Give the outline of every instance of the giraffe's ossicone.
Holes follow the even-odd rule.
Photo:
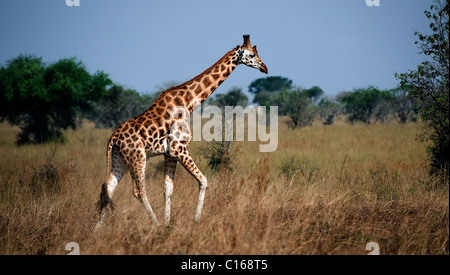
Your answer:
[[[102,187],[98,204],[100,216],[95,229],[100,228],[103,222],[107,207],[111,205],[114,192],[121,179],[129,171],[133,182],[133,194],[144,206],[153,222],[159,226],[159,222],[151,207],[147,198],[145,184],[145,169],[148,158],[162,154],[165,158],[164,171],[165,223],[170,223],[170,200],[173,190],[173,182],[176,166],[178,162],[196,179],[199,185],[199,191],[197,207],[194,220],[198,221],[201,216],[207,182],[205,177],[196,165],[188,151],[188,146],[191,140],[192,135],[187,118],[190,113],[211,95],[240,63],[258,69],[262,72],[267,73],[268,69],[259,56],[255,46],[251,47],[249,35],[243,35],[244,43],[235,47],[209,68],[191,80],[162,92],[153,104],[143,113],[121,124],[110,137],[107,146],[107,178]]]

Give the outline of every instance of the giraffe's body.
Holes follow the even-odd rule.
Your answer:
[[[202,73],[191,80],[182,84],[164,91],[150,107],[143,113],[121,124],[111,136],[107,146],[107,181],[103,185],[98,204],[100,209],[100,219],[96,227],[100,227],[103,221],[106,206],[110,203],[114,191],[123,175],[129,171],[132,177],[134,187],[133,194],[143,204],[154,223],[159,223],[147,199],[144,179],[145,175],[146,162],[151,157],[163,154],[165,158],[164,172],[165,176],[164,193],[166,205],[165,214],[165,223],[170,222],[170,199],[173,189],[173,178],[178,161],[199,183],[199,195],[195,220],[199,220],[202,210],[207,181],[202,173],[195,164],[188,151],[188,146],[192,136],[187,119],[187,112],[192,113],[195,108],[210,96],[238,65],[242,63],[259,69],[267,74],[267,69],[258,56],[255,47],[251,47],[248,36],[244,36],[244,44],[236,47],[227,53],[218,61]],[[111,163],[111,171],[108,170]]]

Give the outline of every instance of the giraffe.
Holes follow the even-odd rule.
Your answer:
[[[249,35],[243,35],[244,42],[225,54],[222,58],[202,73],[187,82],[164,91],[145,112],[121,124],[110,137],[107,146],[106,163],[107,179],[101,188],[100,198],[97,204],[100,212],[98,221],[94,229],[98,229],[102,226],[107,206],[113,207],[112,202],[113,194],[121,179],[129,171],[131,175],[133,184],[133,194],[143,205],[154,224],[160,224],[147,198],[145,183],[145,172],[146,164],[150,157],[164,154],[164,188],[165,210],[165,223],[170,224],[170,203],[173,190],[173,182],[177,163],[181,164],[198,182],[199,188],[197,207],[193,221],[199,221],[201,216],[207,184],[207,179],[197,167],[188,151],[188,146],[191,140],[192,135],[187,118],[188,113],[192,113],[194,109],[209,97],[223,82],[239,64],[244,64],[267,74],[269,70],[259,57],[256,46],[251,46]]]

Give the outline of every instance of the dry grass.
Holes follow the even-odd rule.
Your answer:
[[[67,132],[68,143],[53,145],[30,145],[19,147],[14,146],[14,138],[19,130],[3,123],[0,127],[0,254],[67,254],[65,247],[68,242],[78,242],[81,254],[367,254],[365,247],[368,242],[378,242],[381,254],[449,254],[449,197],[448,186],[436,186],[427,175],[425,147],[415,137],[421,130],[421,124],[353,125],[338,122],[328,127],[317,125],[299,130],[292,130],[280,124],[279,146],[277,152],[260,154],[257,141],[237,143],[237,158],[232,172],[211,174],[206,167],[206,160],[201,157],[202,142],[191,143],[191,153],[209,179],[202,221],[198,224],[193,223],[198,188],[196,182],[179,166],[177,170],[172,201],[172,222],[170,226],[157,228],[152,225],[144,209],[131,194],[131,179],[128,174],[121,182],[114,196],[116,210],[106,218],[104,228],[96,235],[92,230],[97,218],[95,206],[105,174],[105,144],[112,130],[99,130],[87,126],[80,130]],[[151,159],[147,172],[147,187],[150,201],[159,219],[163,220],[163,180],[161,157]]]

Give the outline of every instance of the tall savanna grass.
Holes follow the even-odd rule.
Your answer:
[[[132,195],[132,184],[129,174],[123,178],[114,196],[115,210],[108,214],[101,232],[92,231],[97,218],[96,204],[105,175],[105,145],[113,130],[93,128],[88,122],[79,130],[66,132],[67,143],[55,144],[14,146],[14,140],[19,130],[5,123],[0,125],[0,254],[67,254],[66,244],[73,241],[79,244],[81,254],[367,254],[365,247],[368,242],[378,242],[381,254],[449,254],[449,195],[448,186],[439,185],[428,175],[425,145],[416,139],[423,127],[420,123],[398,124],[352,125],[339,121],[327,127],[318,124],[293,131],[280,122],[278,150],[272,153],[259,153],[259,142],[235,142],[234,149],[233,170],[210,171],[202,154],[205,142],[191,142],[190,151],[194,159],[209,180],[202,219],[198,224],[193,222],[198,189],[197,182],[179,165],[177,169],[172,200],[172,220],[170,226],[158,227],[153,226],[143,207]],[[146,177],[149,200],[159,219],[163,220],[164,211],[162,157],[156,157],[149,160]]]

